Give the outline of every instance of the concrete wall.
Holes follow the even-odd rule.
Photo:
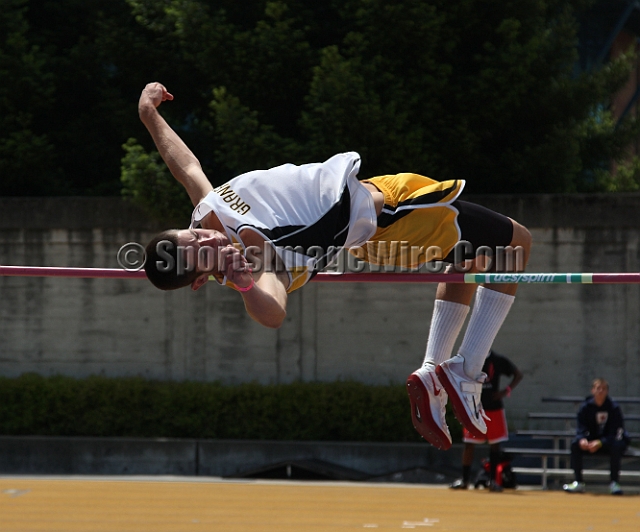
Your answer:
[[[93,374],[112,376],[138,375],[161,380],[218,380],[228,383],[255,381],[266,383],[352,379],[368,383],[401,383],[422,361],[436,286],[425,284],[311,284],[290,296],[287,324],[277,331],[262,328],[245,315],[240,295],[212,284],[199,291],[159,292],[144,280],[0,278],[0,375],[16,376],[26,372],[82,377]],[[601,374],[610,381],[613,395],[640,395],[640,295],[638,285],[521,285],[516,303],[495,343],[495,349],[513,358],[526,377],[507,405],[512,427],[536,427],[526,422],[526,411],[549,409],[538,401],[542,395],[588,393],[591,378]],[[640,194],[592,196],[566,195],[466,197],[519,220],[531,228],[535,241],[529,272],[639,272]],[[0,264],[9,265],[91,267],[117,267],[116,254],[121,245],[130,241],[145,242],[158,227],[120,199],[90,198],[1,198],[0,203]]]
[[[230,440],[198,440],[111,438],[67,438],[0,436],[0,470],[1,474],[173,475],[268,478],[283,466],[314,472],[328,478],[343,480],[391,481],[440,483],[453,480],[460,472],[461,444],[456,444],[450,452],[440,451],[423,443],[309,442]],[[477,455],[474,465],[479,469],[481,452]],[[294,469],[292,478],[298,477]]]

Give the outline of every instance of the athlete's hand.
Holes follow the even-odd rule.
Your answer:
[[[140,112],[151,107],[155,109],[164,101],[173,100],[174,98],[161,83],[153,82],[146,85],[141,94],[138,107]]]
[[[250,265],[245,256],[234,246],[229,245],[220,249],[218,255],[219,261],[219,270],[224,273],[229,281],[241,288],[245,288],[251,285],[253,278]]]

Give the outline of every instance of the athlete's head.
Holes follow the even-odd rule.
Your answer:
[[[218,231],[209,229],[187,229],[181,230],[173,229],[157,234],[146,247],[146,256],[145,269],[148,279],[158,288],[162,290],[172,290],[184,287],[191,286],[194,290],[205,284],[210,273],[217,268],[217,252],[219,247],[228,244],[228,238]]]

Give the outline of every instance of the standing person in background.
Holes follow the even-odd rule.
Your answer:
[[[620,407],[609,396],[609,384],[604,378],[597,378],[592,383],[591,394],[580,407],[577,416],[577,427],[576,436],[571,445],[571,466],[574,471],[575,481],[570,484],[565,484],[562,489],[569,493],[585,493],[585,485],[582,472],[583,466],[583,453],[608,453],[610,457],[610,493],[614,495],[622,495],[622,490],[619,484],[619,475],[622,457],[629,443],[629,437],[624,428],[624,420]]]
[[[495,482],[496,471],[500,458],[500,443],[508,440],[508,431],[503,401],[504,397],[509,397],[512,391],[524,377],[517,367],[507,358],[491,350],[485,361],[482,371],[487,375],[487,379],[484,383],[481,395],[481,401],[488,418],[486,435],[482,438],[476,436],[463,427],[463,439],[464,443],[463,458],[463,476],[450,485],[451,489],[467,489],[469,485],[471,469],[474,453],[474,445],[486,443],[490,444],[490,491],[502,491],[501,485]],[[504,389],[500,390],[500,379],[502,375],[512,377],[511,382]]]

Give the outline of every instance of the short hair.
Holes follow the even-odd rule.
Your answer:
[[[197,278],[200,274],[195,267],[188,272],[186,269],[177,267],[178,255],[178,229],[169,229],[158,234],[146,245],[146,260],[144,268],[148,278],[153,285],[162,290],[173,290],[185,287],[191,285]],[[162,256],[160,253],[160,247],[162,251]]]
[[[597,378],[595,378],[592,382],[592,388],[598,384],[600,384],[604,386],[607,390],[608,392],[609,388],[609,385],[607,381],[603,378],[599,377]]]

